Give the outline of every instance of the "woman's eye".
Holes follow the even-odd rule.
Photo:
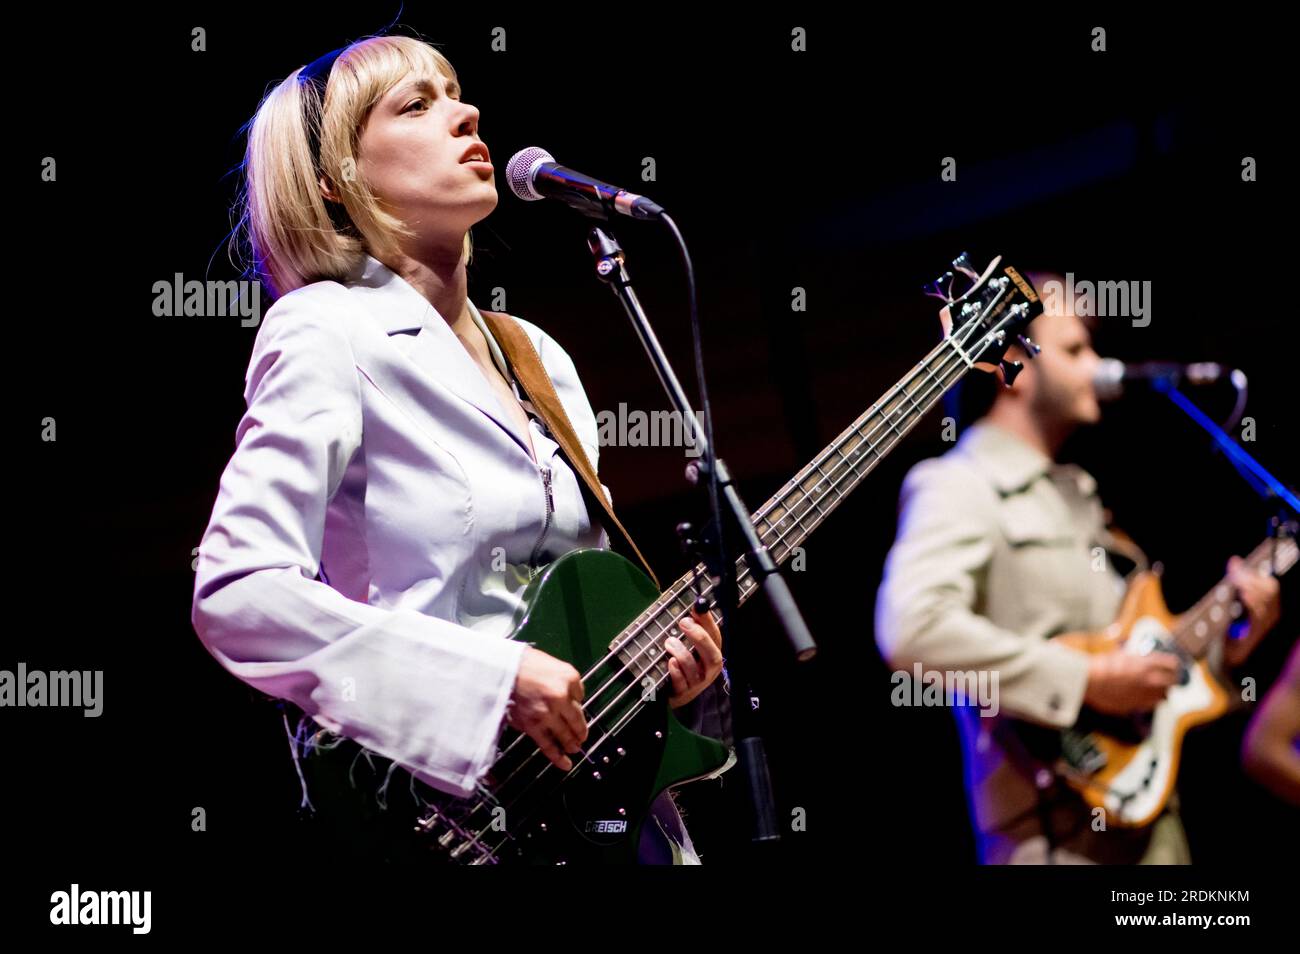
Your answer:
[[[423,107],[424,99],[417,99],[408,104],[402,111],[404,113],[412,111],[412,107],[419,105]]]

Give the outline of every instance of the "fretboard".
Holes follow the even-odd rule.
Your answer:
[[[1182,648],[1196,658],[1203,656],[1209,647],[1226,636],[1229,628],[1242,611],[1233,584],[1226,577],[1181,617],[1174,637]],[[1266,540],[1252,551],[1245,559],[1246,565],[1260,573],[1273,573],[1280,577],[1294,566],[1300,553],[1295,539],[1287,537]]]
[[[776,564],[784,563],[816,527],[820,525],[914,426],[969,369],[968,363],[948,338],[929,353],[901,381],[862,414],[751,516],[758,536]],[[680,635],[675,622],[687,613],[696,595],[694,581],[698,573],[701,591],[707,596],[715,587],[702,563],[678,579],[610,644],[624,646],[620,653],[625,659],[656,658],[657,654],[644,655],[652,643],[661,643],[664,635]],[[761,585],[749,570],[746,556],[736,560],[739,601],[743,604]],[[666,660],[645,671],[656,683],[665,673]]]

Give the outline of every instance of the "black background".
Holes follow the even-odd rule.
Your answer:
[[[1292,108],[1282,85],[1285,35],[1258,25],[1181,17],[1141,23],[1100,10],[1075,16],[918,10],[909,15],[702,14],[699,7],[592,15],[451,14],[413,5],[400,17],[450,57],[497,162],[501,204],[474,232],[471,298],[504,286],[510,311],[543,325],[572,354],[596,410],[668,406],[616,301],[591,275],[583,218],[556,203],[523,204],[503,192],[504,159],[525,145],[544,145],[562,162],[650,195],[673,212],[695,256],[718,445],[753,510],[902,375],[938,338],[935,301],[918,293],[958,252],[1091,278],[1153,282],[1151,325],[1103,319],[1095,340],[1100,353],[1128,359],[1213,360],[1246,370],[1258,439],[1247,448],[1283,479],[1295,483],[1293,250],[1282,140]],[[62,886],[114,860],[185,873],[266,870],[293,882],[305,839],[294,815],[298,789],[275,712],[209,658],[189,624],[193,560],[243,408],[243,378],[255,330],[232,319],[154,317],[151,286],[157,280],[236,277],[224,249],[245,124],[270,85],[326,50],[381,28],[396,9],[206,6],[175,13],[98,15],[38,53],[11,88],[20,108],[20,147],[10,152],[23,220],[11,236],[13,395],[18,449],[10,466],[17,613],[0,653],[0,668],[105,670],[105,711],[4,710],[4,837],[17,853],[76,860],[50,870]],[[794,665],[756,601],[741,612],[742,636],[762,649],[759,683],[780,818],[806,808],[808,831],[787,836],[776,856],[794,866],[963,868],[973,862],[955,731],[944,710],[894,709],[872,634],[872,606],[906,468],[946,448],[934,413],[807,544],[807,570],[786,575],[822,649],[817,661]],[[1183,610],[1220,578],[1226,558],[1259,542],[1269,511],[1172,405],[1140,396],[1109,408],[1104,423],[1072,441],[1066,455],[1091,470],[1118,522],[1165,566],[1168,603]],[[1240,773],[1240,720],[1224,720],[1190,738],[1180,786],[1194,861],[1203,866],[1276,861],[1298,821]],[[605,447],[600,468],[625,521],[663,580],[684,571],[672,527],[700,511],[683,484],[680,449]],[[642,299],[689,390],[693,381],[681,266],[664,231],[631,222],[616,224]],[[748,859],[737,776],[683,790],[689,825],[707,865]],[[1291,612],[1258,653],[1252,668],[1266,690],[1299,630]],[[51,28],[42,10],[10,38],[19,48]],[[1195,397],[1217,418],[1227,416],[1231,396],[1214,389]],[[42,183],[33,171],[45,155],[57,158],[58,182]],[[1108,52],[1090,52],[1092,26],[1108,27]],[[809,53],[789,51],[794,25],[807,27]],[[44,416],[58,420],[58,442],[35,438]],[[1241,182],[1242,157],[1258,160],[1259,182]],[[957,158],[957,182],[940,182],[942,157]],[[508,52],[491,52],[492,27],[506,27]],[[190,51],[192,27],[207,28],[207,52]],[[639,181],[643,156],[656,158],[658,181]],[[206,808],[208,832],[190,832],[193,807]],[[808,311],[791,312],[792,287],[807,289]]]

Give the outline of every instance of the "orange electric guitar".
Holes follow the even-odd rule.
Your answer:
[[[1126,827],[1141,827],[1153,822],[1167,802],[1177,777],[1183,738],[1188,729],[1223,715],[1229,707],[1229,691],[1214,677],[1205,658],[1209,647],[1222,640],[1242,611],[1231,583],[1225,578],[1187,612],[1175,617],[1166,607],[1158,572],[1146,571],[1134,575],[1116,621],[1102,632],[1062,634],[1056,638],[1085,653],[1122,652],[1145,654],[1157,651],[1171,652],[1180,659],[1180,679],[1153,711],[1130,717],[1107,716],[1085,708],[1076,726],[1057,734],[1055,769],[1091,806],[1104,808],[1108,823]],[[1257,571],[1281,576],[1297,562],[1298,550],[1294,537],[1281,535],[1267,539],[1246,558],[1247,565]]]

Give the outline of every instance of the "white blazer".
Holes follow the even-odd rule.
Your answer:
[[[367,255],[347,282],[321,281],[296,290],[273,303],[258,330],[245,382],[247,410],[236,429],[236,449],[222,475],[214,509],[200,545],[191,621],[208,651],[232,674],[270,695],[290,699],[322,725],[391,758],[440,790],[466,797],[493,760],[524,645],[504,638],[512,630],[530,570],[576,547],[608,547],[608,535],[588,514],[576,477],[536,418],[529,419],[537,461],[472,358],[444,320],[420,293],[376,259]],[[594,467],[599,453],[596,419],[569,356],[553,338],[530,322],[517,319],[530,336]],[[468,304],[508,382],[511,378],[495,341],[473,303]]]

